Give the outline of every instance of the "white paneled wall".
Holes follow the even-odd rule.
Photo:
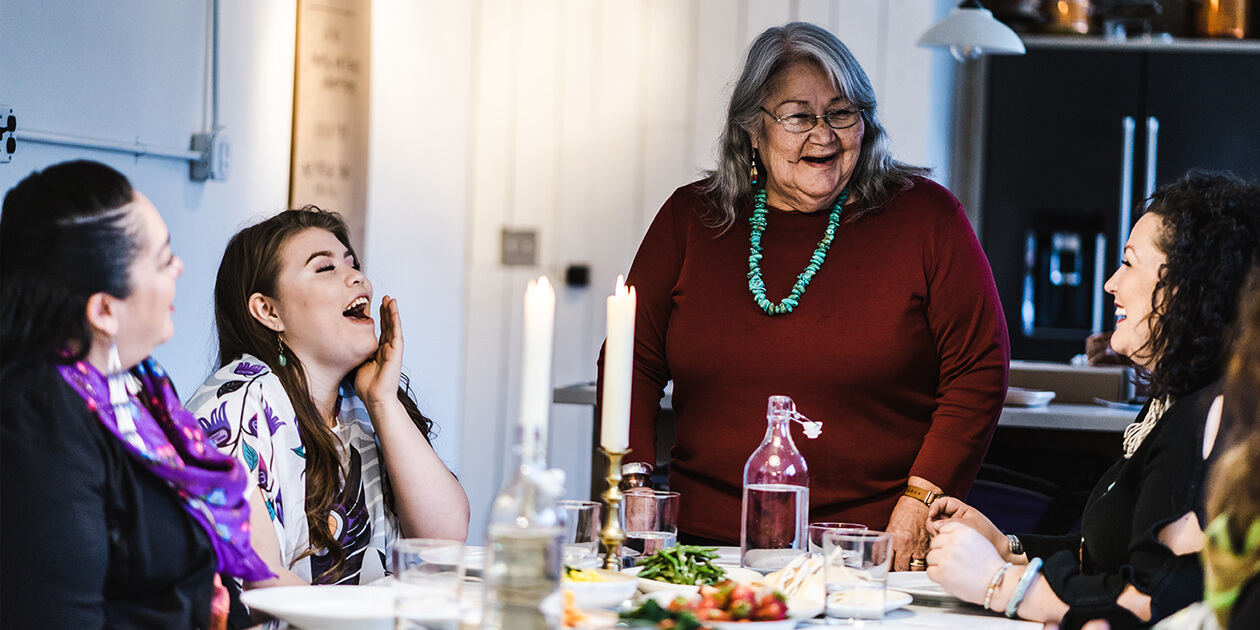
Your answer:
[[[872,77],[899,158],[940,169],[946,165],[948,127],[938,122],[951,105],[951,68],[934,60],[938,55],[913,47],[913,40],[952,5],[936,0],[481,0],[471,9],[472,117],[467,130],[469,241],[460,472],[473,504],[474,532],[480,532],[490,500],[502,481],[519,400],[520,302],[526,280],[544,273],[560,284],[568,263],[590,264],[592,284],[586,288],[559,287],[553,379],[557,385],[594,379],[597,354],[604,335],[603,303],[617,274],[627,271],[641,237],[662,202],[676,189],[712,166],[731,84],[737,78],[746,44],[766,27],[801,18],[825,25],[847,42]],[[549,460],[569,473],[568,494],[580,497],[588,494],[591,430],[590,408],[554,406]],[[499,234],[504,227],[538,229],[540,236],[540,264],[537,268],[503,267],[498,262]]]

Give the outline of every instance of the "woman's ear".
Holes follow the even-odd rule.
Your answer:
[[[85,313],[88,323],[92,328],[109,337],[115,336],[120,328],[117,298],[103,292],[98,292],[89,297],[86,306]]]
[[[282,320],[276,309],[273,301],[269,298],[260,293],[256,292],[249,297],[247,306],[251,316],[264,326],[278,333],[283,332],[285,328]]]

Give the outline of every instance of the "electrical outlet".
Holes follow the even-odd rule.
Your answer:
[[[192,149],[201,153],[201,158],[191,163],[191,178],[196,181],[204,181],[208,179],[223,180],[228,178],[230,170],[230,147],[227,134],[220,132],[194,134],[192,142]]]
[[[503,265],[512,265],[533,266],[537,265],[537,231],[530,229],[510,229],[504,228],[502,232],[501,247],[501,261]]]
[[[7,163],[11,162],[13,153],[15,153],[17,144],[14,136],[17,126],[16,118],[11,107],[0,104],[0,163]]]

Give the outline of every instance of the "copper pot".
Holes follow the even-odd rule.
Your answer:
[[[1090,18],[1092,11],[1092,2],[1088,0],[1046,0],[1042,5],[1044,15],[1046,19],[1045,30],[1049,32],[1071,34],[1087,34],[1090,30]]]
[[[1247,0],[1200,0],[1196,13],[1196,35],[1207,37],[1216,37],[1241,39],[1247,36],[1247,24],[1248,4]]]

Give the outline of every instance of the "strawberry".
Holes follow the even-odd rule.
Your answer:
[[[787,605],[784,597],[781,593],[773,592],[762,597],[753,613],[752,619],[756,621],[775,621],[787,618]]]

